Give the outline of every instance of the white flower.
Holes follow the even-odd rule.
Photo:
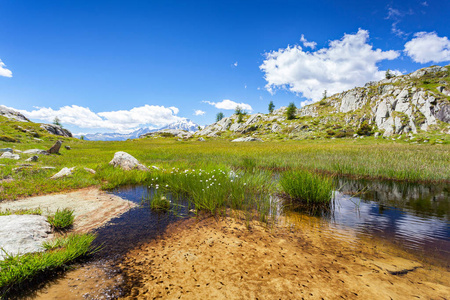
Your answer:
[[[245,185],[246,185],[246,183],[242,184]]]

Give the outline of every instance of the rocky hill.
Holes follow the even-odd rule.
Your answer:
[[[297,110],[295,120],[287,120],[285,107],[279,109],[270,114],[259,114],[247,115],[240,118],[236,115],[221,120],[195,133],[196,136],[214,137],[223,136],[235,137],[245,135],[263,135],[269,138],[291,138],[298,139],[324,137],[337,138],[370,135],[381,135],[385,137],[406,134],[410,135],[434,132],[445,136],[450,134],[450,65],[445,67],[434,66],[418,70],[410,74],[368,83],[363,87],[358,87],[348,91],[325,98],[320,101]]]
[[[0,104],[0,141],[11,142],[18,142],[24,139],[38,139],[43,136],[48,135],[55,135],[65,137],[72,137],[72,133],[68,130],[60,127],[60,126],[52,124],[41,124],[32,122],[19,112],[4,106]]]

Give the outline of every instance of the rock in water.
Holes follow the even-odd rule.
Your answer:
[[[51,228],[45,216],[35,215],[10,215],[8,216],[0,216],[0,249],[3,249],[7,253],[13,255],[29,253],[34,252],[43,251],[42,243],[46,240],[51,237]],[[4,259],[6,256],[4,252],[0,250],[0,260]]]
[[[70,176],[75,168],[76,167],[69,168],[65,167],[62,169],[57,173],[50,178],[53,179],[57,179],[63,177]]]
[[[12,159],[16,160],[20,159],[20,156],[18,154],[14,154],[10,152],[4,152],[0,157],[1,158]]]
[[[58,140],[47,152],[51,154],[55,154],[59,153],[60,148],[62,143],[62,141]]]
[[[129,170],[136,169],[146,171],[148,171],[147,167],[139,163],[139,161],[128,153],[121,151],[114,153],[114,158],[111,160],[109,164],[114,166],[115,167],[119,166],[120,167],[124,170]]]

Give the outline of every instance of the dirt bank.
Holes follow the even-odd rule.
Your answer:
[[[338,233],[311,227],[310,224],[294,229],[285,227],[268,230],[254,223],[249,231],[244,222],[230,218],[222,219],[206,218],[184,220],[170,226],[163,237],[131,251],[126,257],[121,267],[130,280],[131,295],[125,299],[151,299],[155,298],[174,299],[305,299],[405,299],[418,298],[446,299],[450,293],[449,283],[450,277],[448,271],[426,265],[414,259],[389,252],[380,245],[346,237]]]
[[[69,208],[74,210],[75,219],[74,228],[74,232],[87,232],[104,224],[113,218],[123,213],[136,205],[132,202],[102,191],[95,187],[90,187],[72,192],[60,194],[47,195],[27,198],[21,200],[0,202],[0,211],[8,209],[12,210],[25,209],[42,208],[44,216],[45,215],[54,213],[57,209]]]

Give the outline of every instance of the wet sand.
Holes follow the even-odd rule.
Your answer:
[[[365,241],[351,237],[351,234],[333,231],[306,223],[295,227],[278,227],[267,229],[254,222],[249,230],[244,221],[231,218],[217,218],[210,217],[184,220],[169,226],[162,238],[143,245],[129,252],[119,265],[128,279],[129,295],[125,299],[304,299],[448,299],[450,278],[448,270],[426,264],[404,253],[373,241]]]

